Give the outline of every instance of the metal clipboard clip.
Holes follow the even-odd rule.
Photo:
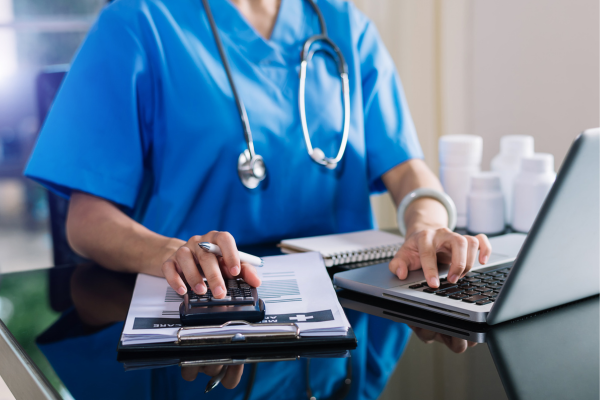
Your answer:
[[[192,344],[219,344],[252,343],[267,343],[273,341],[300,339],[300,327],[295,323],[254,324],[241,320],[236,320],[227,322],[221,325],[216,325],[196,327],[181,327],[177,332],[177,344],[181,345]],[[253,327],[278,326],[291,326],[295,327],[295,331],[287,332],[256,332],[234,333],[223,334],[213,333],[205,335],[202,334],[186,336],[181,336],[182,331],[190,330],[217,329],[224,328],[231,325],[245,325]]]

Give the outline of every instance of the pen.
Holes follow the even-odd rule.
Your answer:
[[[228,365],[224,365],[219,373],[215,376],[209,380],[205,389],[205,394],[214,389],[221,381],[225,375],[228,369]]]
[[[254,266],[259,267],[263,267],[263,260],[260,258],[243,252],[239,252],[239,258],[241,262],[246,262]],[[222,252],[218,245],[207,242],[202,242],[197,245],[210,253],[220,256],[222,256]]]

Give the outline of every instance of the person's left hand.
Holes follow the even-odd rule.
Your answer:
[[[407,278],[408,272],[422,268],[429,286],[433,288],[439,287],[438,264],[451,264],[447,280],[452,283],[456,283],[458,279],[466,274],[473,267],[479,249],[479,262],[484,265],[490,257],[492,249],[487,236],[480,234],[475,236],[463,235],[453,232],[447,228],[439,228],[437,229],[425,229],[416,231],[408,236],[402,246],[389,264],[389,270],[402,280]]]
[[[409,326],[420,340],[426,344],[430,344],[436,341],[444,344],[453,352],[459,354],[465,352],[467,348],[476,346],[478,344],[475,342],[469,341],[462,339],[420,328],[419,327]]]

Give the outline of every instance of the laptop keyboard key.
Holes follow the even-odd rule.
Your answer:
[[[479,301],[474,304],[478,305],[484,305],[492,303],[491,301],[487,300],[481,300],[483,301]]]
[[[470,296],[479,294],[479,292],[474,290],[468,290],[464,292],[466,294]]]
[[[422,286],[422,285],[420,282],[419,284],[415,284],[408,287],[411,289],[415,289],[423,287]]]
[[[470,303],[475,303],[482,300],[486,300],[488,298],[487,296],[479,295],[476,295],[462,299],[462,301]]]
[[[440,291],[435,293],[436,295],[444,297],[448,297],[449,295],[450,294],[446,291]]]
[[[477,282],[476,283],[472,283],[471,286],[476,287],[482,287],[487,285],[485,283]]]
[[[457,300],[459,300],[470,296],[464,293],[460,293],[458,294],[457,294],[449,296],[449,298]]]
[[[455,294],[460,293],[464,291],[464,289],[459,287],[455,287],[457,288],[452,288],[445,290],[446,293],[451,294]]]

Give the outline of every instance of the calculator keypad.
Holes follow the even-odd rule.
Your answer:
[[[188,287],[189,304],[193,306],[212,306],[235,305],[253,305],[256,300],[256,289],[253,288],[241,279],[230,279],[226,281],[227,293],[225,297],[221,299],[214,298],[209,285],[206,279],[204,282],[208,288],[206,293],[202,295],[199,295],[194,292]]]

